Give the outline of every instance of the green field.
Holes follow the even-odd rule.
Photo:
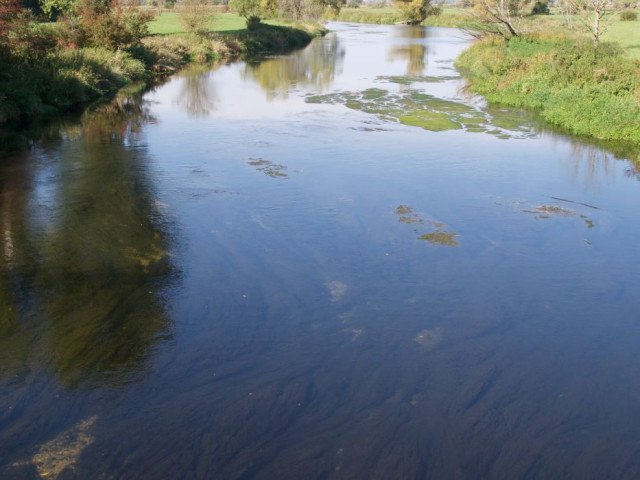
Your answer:
[[[186,33],[181,23],[179,14],[176,12],[170,12],[164,11],[155,16],[149,25],[149,30],[152,35],[168,35]],[[215,13],[210,23],[210,32],[229,33],[238,32],[246,29],[246,23],[244,18],[232,13]],[[266,20],[263,22],[272,25],[290,25],[290,23],[274,20]]]
[[[149,30],[152,35],[164,35],[182,33],[186,33],[181,23],[179,14],[175,12],[161,12],[149,23]],[[224,32],[243,30],[246,26],[244,18],[231,13],[218,13],[213,16],[211,23],[211,31]]]

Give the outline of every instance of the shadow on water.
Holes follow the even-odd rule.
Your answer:
[[[340,71],[345,52],[335,34],[328,34],[325,38],[314,41],[305,49],[289,55],[269,59],[256,63],[245,64],[245,78],[250,78],[259,84],[267,94],[269,99],[280,98],[286,98],[292,88],[310,88],[316,92],[321,92],[327,89],[333,80],[336,74]]]
[[[113,102],[85,115],[80,124],[58,128],[58,139],[50,138],[35,152],[17,151],[3,167],[0,187],[1,243],[0,294],[0,377],[14,381],[28,381],[29,376],[43,370],[53,373],[60,385],[73,388],[88,384],[107,386],[123,385],[143,375],[155,344],[170,337],[170,323],[162,303],[161,292],[171,274],[169,224],[155,201],[144,147],[136,147],[141,126],[153,120],[140,96],[122,94]],[[38,156],[37,166],[26,156]]]

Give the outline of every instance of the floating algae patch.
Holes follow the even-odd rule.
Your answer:
[[[537,207],[536,206],[536,210],[543,213],[548,215],[555,216],[571,217],[576,215],[576,212],[556,206],[550,205],[542,205]]]
[[[247,163],[266,175],[273,178],[287,178],[288,174],[283,171],[287,169],[286,166],[274,163],[268,160],[262,159],[255,159],[251,158]]]
[[[464,129],[475,132],[486,132],[490,125],[488,116],[483,112],[463,103],[438,98],[423,92],[413,90],[395,93],[376,88],[372,88],[359,92],[343,92],[324,95],[307,96],[306,101],[310,103],[342,104],[348,108],[376,115],[382,120],[398,122],[405,125],[418,127],[434,132]]]
[[[396,213],[398,217],[399,222],[406,224],[423,223],[422,218],[418,214],[414,213],[412,207],[405,205],[399,205],[396,209]]]
[[[387,90],[375,88],[371,88],[364,90],[362,93],[362,98],[365,100],[373,100],[380,99],[384,97],[389,93]]]
[[[404,115],[399,118],[399,122],[405,125],[419,127],[431,131],[439,131],[454,130],[463,128],[462,124],[459,123],[452,120],[448,114],[429,111],[416,111],[409,115]]]
[[[376,77],[376,80],[381,81],[385,81],[401,85],[410,85],[414,83],[440,83],[451,80],[455,80],[460,79],[460,76],[448,75],[450,76],[380,76]]]
[[[451,232],[441,231],[436,231],[430,233],[424,234],[419,237],[419,240],[423,240],[435,245],[454,247],[460,245],[456,239],[457,234]]]

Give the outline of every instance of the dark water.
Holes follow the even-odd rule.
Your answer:
[[[456,30],[333,24],[334,33],[289,57],[185,72],[147,95],[123,92],[114,102],[39,134],[30,148],[5,151],[0,174],[0,478],[166,478],[259,479],[356,478],[632,479],[640,477],[640,273],[639,174],[625,155],[546,130],[525,113],[486,107],[480,99],[466,96],[452,60],[469,42]]]

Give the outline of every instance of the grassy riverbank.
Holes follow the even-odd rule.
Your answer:
[[[218,15],[209,32],[199,35],[183,33],[176,14],[164,14],[151,23],[150,35],[131,48],[112,50],[100,47],[86,48],[54,47],[34,59],[28,56],[9,56],[0,72],[0,127],[14,129],[35,121],[43,120],[62,113],[76,111],[91,102],[112,95],[121,88],[135,82],[153,83],[190,63],[203,63],[240,58],[250,58],[262,55],[286,53],[305,46],[316,36],[325,33],[320,25],[285,25],[261,24],[250,30],[246,30],[244,18],[229,14]],[[174,31],[166,33],[167,26]]]
[[[632,142],[640,144],[640,62],[626,57],[623,48],[613,44],[604,44],[597,48],[590,41],[550,36],[536,36],[528,38],[492,39],[477,42],[458,58],[457,65],[469,80],[469,89],[484,96],[491,102],[535,110],[547,121],[572,133],[591,136],[600,139]]]
[[[577,29],[569,30],[564,26],[565,16],[552,15],[526,17],[521,20],[522,36],[507,40],[500,38],[488,38],[475,43],[458,58],[457,65],[468,80],[470,90],[484,96],[489,102],[534,110],[546,121],[569,132],[605,140],[620,141],[640,144],[640,21],[623,21],[616,15],[607,17],[603,44],[596,48],[586,33]],[[398,13],[392,8],[372,8],[343,9],[338,18],[344,21],[393,24],[399,21]],[[423,24],[437,26],[469,27],[471,18],[468,9],[445,7],[440,15],[429,17]]]

